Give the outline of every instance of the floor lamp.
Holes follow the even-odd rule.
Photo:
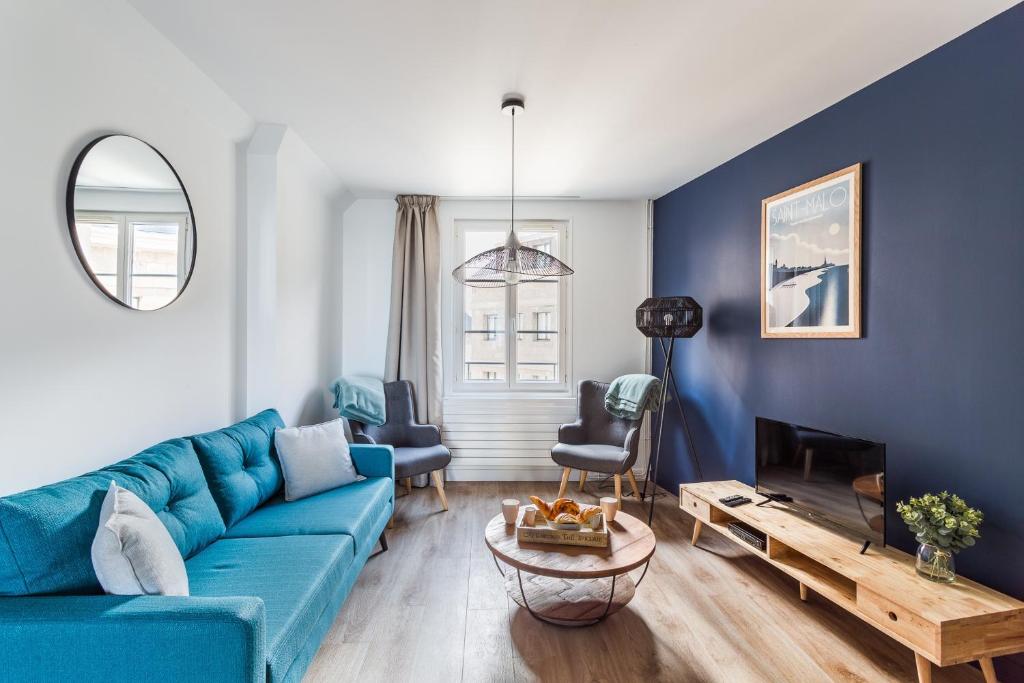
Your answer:
[[[646,299],[636,310],[636,328],[647,337],[657,339],[665,361],[658,412],[656,445],[653,454],[649,459],[641,499],[646,498],[648,483],[653,481],[656,488],[668,393],[671,387],[677,405],[687,441],[687,445],[699,479],[703,479],[700,463],[693,442],[672,368],[674,346],[676,339],[693,337],[702,328],[703,309],[692,297],[658,297]],[[655,496],[652,490],[648,519],[648,526],[653,523]],[[666,348],[665,338],[669,340]]]

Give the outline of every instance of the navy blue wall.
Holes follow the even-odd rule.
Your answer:
[[[894,501],[920,492],[950,489],[987,513],[980,543],[956,557],[962,574],[1024,598],[1024,3],[654,202],[654,295],[690,295],[705,307],[705,328],[695,339],[678,342],[675,368],[706,479],[734,478],[753,483],[755,414],[887,442],[888,534],[891,544],[912,551],[915,542],[894,512]],[[859,161],[863,163],[863,338],[858,340],[761,340],[759,324],[759,235],[761,199]],[[694,476],[675,414],[670,408],[660,482],[671,490]],[[660,351],[653,365],[660,374]]]

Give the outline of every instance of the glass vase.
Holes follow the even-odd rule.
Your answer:
[[[952,552],[927,543],[921,543],[917,551],[916,560],[916,571],[922,576],[933,581],[943,583],[952,583],[955,579],[955,564]]]

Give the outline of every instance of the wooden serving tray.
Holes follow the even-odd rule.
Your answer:
[[[602,525],[600,529],[594,530],[586,526],[578,530],[568,530],[552,528],[547,523],[539,514],[534,526],[526,526],[521,513],[516,528],[516,536],[518,543],[535,543],[607,548],[609,544],[609,535],[607,521],[602,514]]]

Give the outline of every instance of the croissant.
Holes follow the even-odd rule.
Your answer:
[[[565,498],[559,498],[550,504],[535,496],[530,496],[531,501],[535,504],[546,520],[553,521],[561,514],[566,513],[576,516],[580,511],[580,505],[571,499]]]
[[[596,515],[601,512],[601,508],[597,506],[587,506],[583,508],[573,500],[566,498],[560,498],[550,504],[535,496],[529,497],[544,517],[549,521],[561,524],[585,524]]]

